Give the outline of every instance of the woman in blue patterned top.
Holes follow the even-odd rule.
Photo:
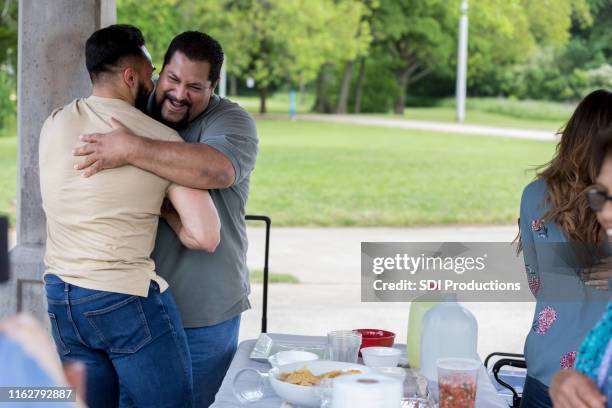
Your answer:
[[[600,90],[587,95],[579,105],[563,129],[556,153],[551,162],[538,172],[537,179],[525,188],[521,201],[520,226],[520,248],[522,248],[529,285],[537,301],[533,325],[527,337],[524,350],[528,368],[521,406],[530,408],[551,407],[552,403],[548,395],[548,388],[555,373],[560,369],[569,369],[573,367],[577,351],[586,334],[603,314],[610,294],[607,279],[604,286],[590,274],[585,274],[603,255],[594,251],[589,253],[588,248],[601,248],[605,241],[605,234],[593,211],[589,209],[584,191],[594,184],[598,171],[592,152],[598,132],[612,125],[612,93]]]
[[[607,407],[612,407],[612,302],[610,302],[606,311],[601,319],[589,333],[580,347],[576,363],[576,370],[561,372],[555,376],[550,391],[551,397],[556,407],[565,408],[576,407],[603,408],[607,401]],[[605,231],[609,241],[612,240],[612,198],[609,194],[612,190],[612,129],[608,129],[601,134],[595,154],[597,163],[602,163],[601,170],[594,186],[588,189],[587,195],[590,207],[597,212],[597,219]],[[606,275],[599,277],[605,279]]]

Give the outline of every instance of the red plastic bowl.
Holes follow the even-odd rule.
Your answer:
[[[394,343],[395,333],[388,331],[377,329],[358,329],[353,330],[362,334],[362,343],[360,349],[360,356],[361,354],[361,349],[367,347],[392,347]]]

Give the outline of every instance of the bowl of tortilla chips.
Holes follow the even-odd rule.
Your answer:
[[[298,362],[285,365],[274,368],[269,371],[269,380],[271,386],[278,396],[287,402],[298,405],[308,407],[320,407],[321,401],[315,390],[318,385],[323,381],[327,379],[333,379],[340,376],[353,375],[365,373],[371,373],[372,369],[362,365],[342,362],[330,361],[320,361]]]

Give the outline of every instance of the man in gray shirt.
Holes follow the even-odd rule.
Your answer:
[[[238,105],[212,93],[219,81],[220,68],[223,62],[223,50],[218,42],[204,33],[192,31],[183,33],[174,38],[165,54],[163,67],[156,88],[149,101],[148,112],[154,118],[176,129],[187,143],[162,142],[146,138],[152,135],[136,135],[120,124],[111,133],[84,135],[81,139],[88,144],[73,151],[76,156],[87,156],[78,170],[84,169],[84,176],[90,176],[102,170],[130,164],[153,173],[184,186],[209,190],[219,214],[221,225],[221,237],[219,246],[213,254],[185,248],[167,223],[160,222],[153,258],[156,264],[156,271],[170,283],[186,329],[193,365],[195,406],[206,407],[212,403],[237,347],[241,312],[250,308],[248,297],[250,291],[246,261],[247,241],[245,219],[245,209],[249,191],[250,174],[254,168],[258,147],[255,123],[252,117]]]

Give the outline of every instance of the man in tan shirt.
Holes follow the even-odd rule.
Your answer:
[[[138,407],[187,407],[192,405],[191,363],[182,322],[165,280],[155,273],[155,265],[150,258],[162,205],[165,210],[163,215],[187,247],[213,252],[219,241],[219,218],[208,192],[175,185],[160,177],[132,166],[124,166],[87,179],[74,170],[78,163],[71,153],[81,134],[109,130],[114,120],[118,121],[138,134],[155,135],[161,140],[182,141],[177,133],[147,116],[135,107],[145,101],[153,88],[151,77],[153,68],[140,31],[133,26],[115,25],[96,31],[88,40],[86,46],[86,63],[93,85],[91,97],[76,100],[52,113],[43,126],[40,137],[40,176],[43,205],[47,218],[47,236],[45,285],[53,336],[62,361],[81,360],[87,367],[87,402],[90,407],[118,407],[119,382]]]

